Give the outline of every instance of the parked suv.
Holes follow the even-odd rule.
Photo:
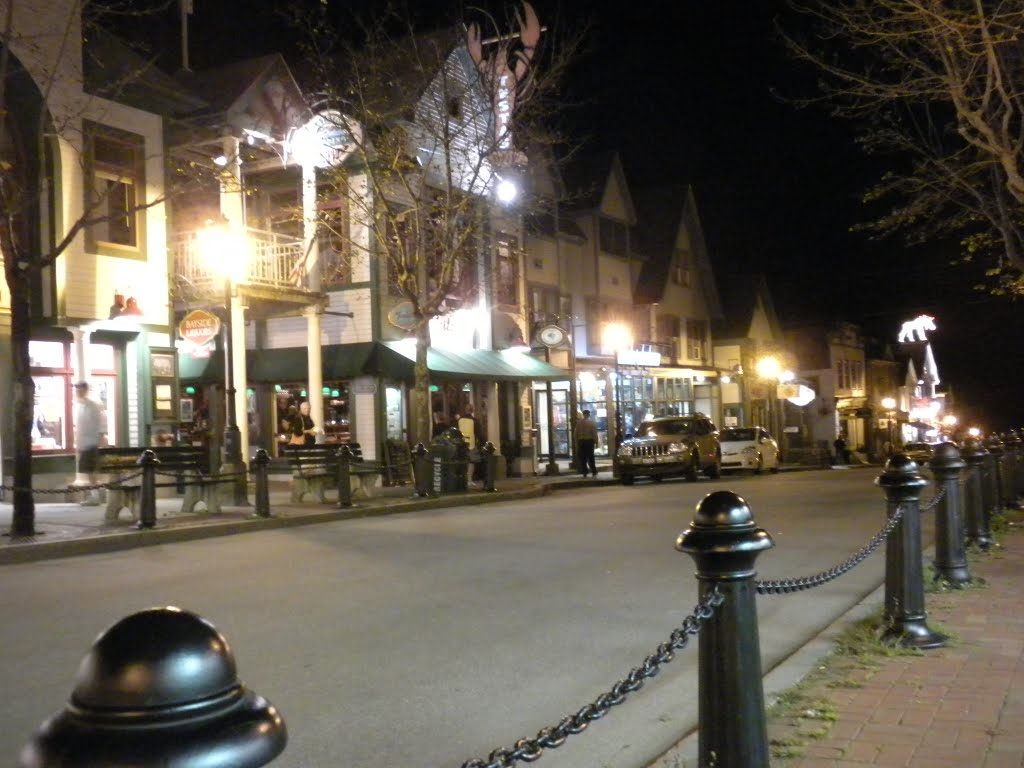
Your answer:
[[[657,482],[667,475],[683,475],[690,481],[696,481],[701,471],[713,480],[721,475],[721,453],[716,425],[707,417],[701,414],[664,417],[647,420],[639,425],[634,436],[627,438],[620,446],[617,453],[619,476],[623,484],[632,485],[638,476],[646,476]]]

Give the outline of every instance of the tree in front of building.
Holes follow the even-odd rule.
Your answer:
[[[541,26],[531,5],[524,3],[508,26],[486,17],[487,34],[476,24],[448,23],[430,34],[420,33],[407,11],[383,12],[344,26],[359,35],[337,36],[325,4],[314,15],[298,18],[306,33],[305,55],[316,85],[311,96],[313,111],[334,121],[338,132],[348,136],[350,155],[345,163],[327,171],[320,187],[321,200],[344,199],[345,206],[322,204],[321,226],[342,230],[329,211],[345,210],[349,221],[361,221],[368,237],[351,236],[352,254],[362,252],[380,260],[385,305],[405,307],[406,329],[416,340],[415,382],[410,405],[412,439],[426,442],[432,429],[427,360],[431,320],[463,307],[477,306],[488,289],[497,237],[493,223],[502,216],[502,201],[524,177],[529,143],[542,140],[540,129],[566,54],[554,58],[541,50]]]
[[[794,0],[793,7],[810,21],[816,43],[795,33],[796,23],[784,36],[796,57],[814,64],[822,75],[823,99],[836,115],[854,119],[861,125],[859,141],[867,151],[890,158],[888,170],[866,196],[867,203],[880,203],[884,212],[867,227],[877,233],[903,232],[914,243],[956,238],[962,245],[962,259],[983,265],[989,278],[986,288],[1000,294],[1024,295],[1024,83],[1024,50],[1019,41],[1024,24],[1024,5],[980,0],[953,3],[924,0],[818,0],[806,3]]]

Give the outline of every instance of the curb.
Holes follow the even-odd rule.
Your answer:
[[[543,497],[560,488],[578,487],[570,481],[564,484],[532,484],[523,488],[501,489],[491,492],[478,491],[462,496],[446,496],[397,500],[372,506],[361,506],[357,503],[347,508],[324,508],[262,518],[254,516],[214,522],[209,518],[178,518],[185,522],[149,529],[135,529],[53,541],[42,541],[35,537],[24,543],[13,541],[0,547],[0,566],[112,552],[171,543],[191,541],[230,535],[413,512]],[[281,512],[289,512],[285,506]]]

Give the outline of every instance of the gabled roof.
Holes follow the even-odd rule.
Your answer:
[[[566,207],[576,215],[598,211],[610,182],[614,179],[623,192],[630,222],[635,222],[637,217],[636,208],[621,160],[616,150],[583,154],[573,159],[564,170],[563,174],[566,186],[570,192],[570,198]]]
[[[189,113],[203,108],[206,104],[200,96],[183,85],[131,48],[129,44],[113,33],[94,25],[83,39],[83,73],[86,92],[158,115],[171,116]]]
[[[676,245],[681,227],[685,227],[690,235],[693,251],[693,268],[698,277],[707,305],[710,317],[714,320],[722,316],[722,307],[705,241],[692,186],[681,183],[641,189],[634,197],[638,214],[638,223],[635,229],[639,252],[646,256],[637,281],[634,297],[638,304],[659,303],[663,298],[676,257]]]
[[[782,336],[782,328],[775,311],[767,280],[763,274],[731,276],[722,283],[721,293],[724,317],[713,327],[713,335],[716,340],[748,338],[754,318],[754,312],[759,303],[763,308],[774,337],[781,342]]]
[[[283,138],[289,128],[305,123],[309,117],[305,100],[282,56],[275,53],[255,58],[233,62],[224,66],[198,72],[181,72],[176,75],[178,81],[204,100],[206,106],[189,115],[189,121],[194,127],[212,129],[230,126],[236,130],[253,129],[277,138]]]
[[[934,385],[940,383],[939,374],[930,343],[926,341],[916,341],[914,342],[905,342],[897,345],[895,352],[897,359],[904,361],[919,381],[925,381]]]

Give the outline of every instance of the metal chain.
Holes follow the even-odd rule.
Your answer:
[[[933,498],[928,502],[920,507],[920,512],[928,512],[935,508],[946,495],[946,487],[942,486],[937,491]]]
[[[577,711],[561,720],[557,725],[543,728],[532,738],[523,738],[516,741],[513,747],[495,749],[486,759],[476,758],[464,762],[461,768],[509,768],[519,762],[534,762],[542,756],[545,749],[554,749],[563,745],[569,736],[583,732],[590,723],[604,717],[612,707],[624,703],[628,695],[642,688],[647,678],[657,675],[661,666],[673,660],[676,651],[684,649],[688,645],[690,637],[698,634],[704,624],[714,615],[714,611],[725,599],[714,585],[707,597],[696,606],[693,613],[685,618],[680,626],[672,631],[668,641],[663,643],[637,667],[631,670],[626,678],[615,683],[611,689]]]
[[[36,494],[65,494],[84,491],[107,490],[117,489],[127,481],[140,477],[143,473],[139,472],[134,474],[122,476],[115,481],[92,484],[79,484],[56,488],[41,489],[37,488],[28,488],[17,486],[6,486],[0,485],[0,491],[21,492]]]
[[[235,472],[226,472],[209,475],[201,475],[198,484],[214,482],[224,479],[249,475],[244,471],[237,471]],[[181,478],[182,484],[186,485],[190,484],[183,472],[154,470],[154,474],[167,477]]]
[[[866,546],[839,565],[812,576],[778,580],[755,580],[757,594],[782,594],[806,590],[823,585],[846,573],[866,559],[882,544],[901,521],[905,510],[904,505],[898,505],[895,511],[886,524],[869,542]]]

